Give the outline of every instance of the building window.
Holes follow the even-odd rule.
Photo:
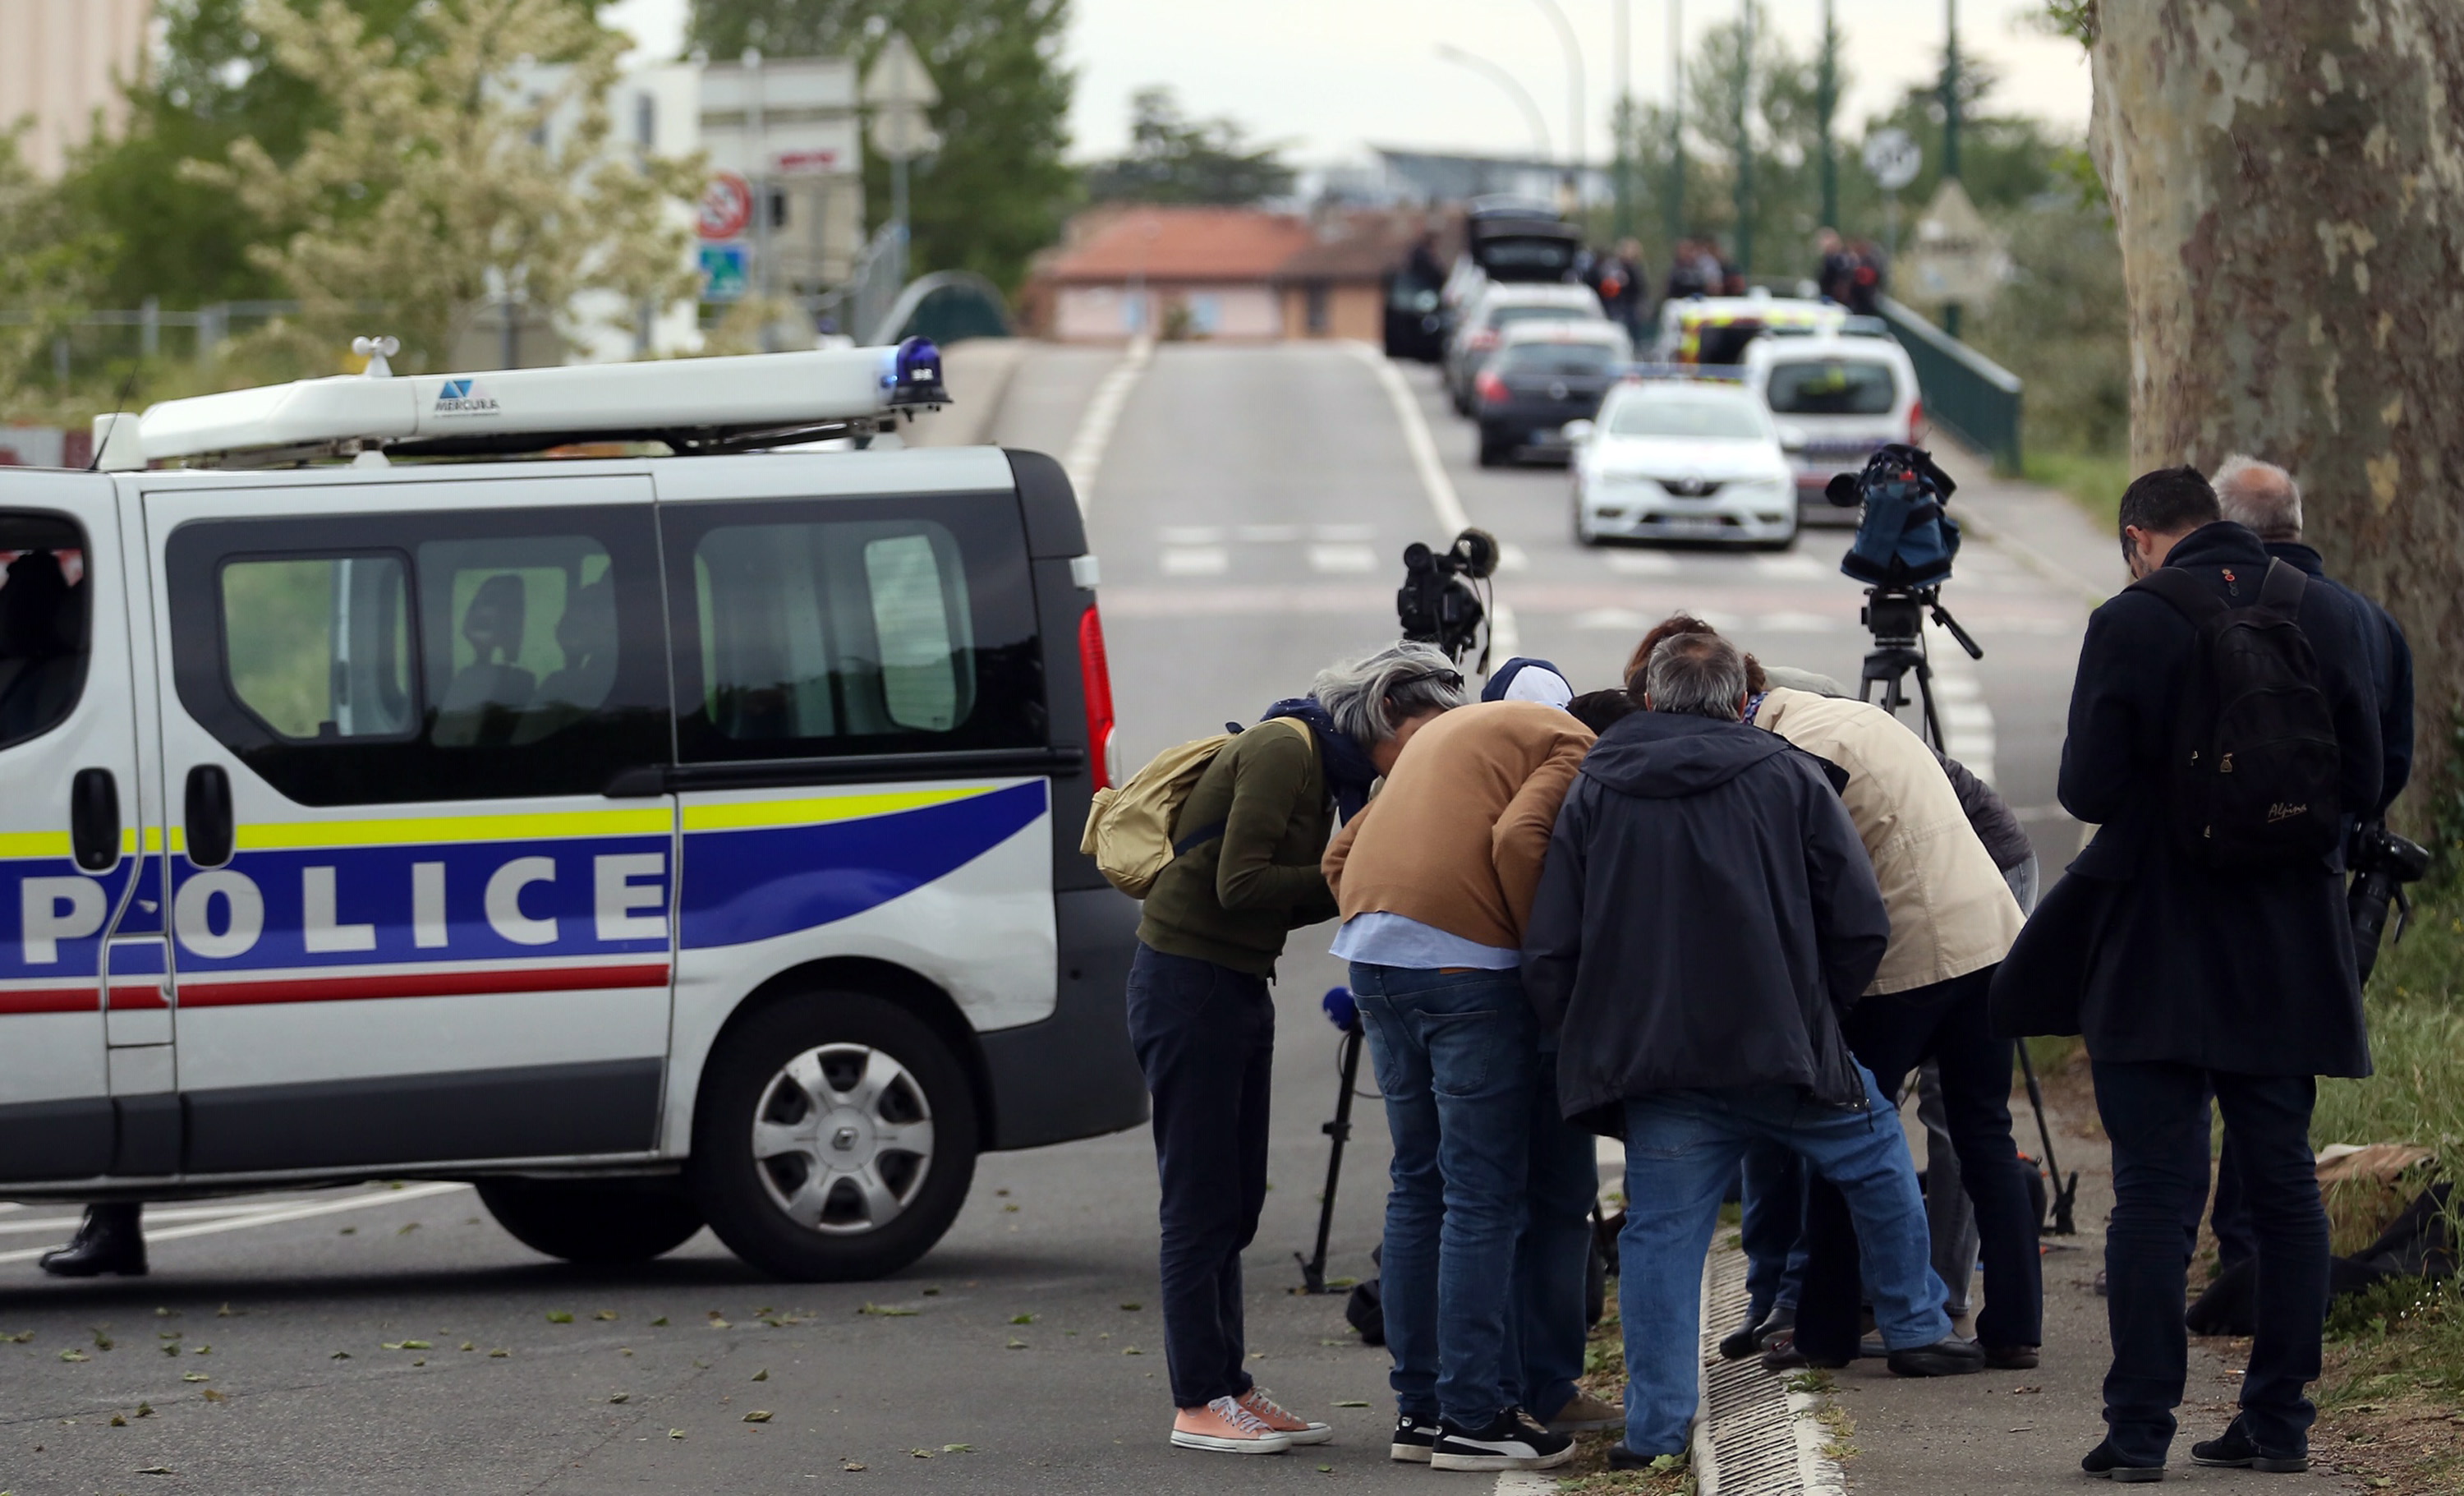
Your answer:
[[[1325,281],[1313,281],[1307,284],[1305,295],[1305,324],[1308,334],[1313,337],[1326,336],[1330,330],[1330,288]]]

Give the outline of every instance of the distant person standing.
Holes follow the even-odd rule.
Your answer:
[[[1596,287],[1609,319],[1626,329],[1631,341],[1639,345],[1641,340],[1645,275],[1639,242],[1630,236],[1619,241],[1612,254],[1603,257],[1596,273]]]
[[[2328,1290],[2328,1232],[2308,1139],[2318,1075],[2366,1077],[2371,1067],[2345,906],[2338,809],[2375,807],[2383,779],[2376,707],[2342,598],[2269,554],[2252,530],[2225,520],[2208,480],[2187,466],[2141,474],[2121,498],[2121,541],[2136,583],[2094,612],[2082,645],[2059,775],[2062,806],[2099,830],[2051,897],[2029,927],[2002,970],[2023,979],[1993,996],[2005,1030],[2083,1033],[2102,1123],[2113,1144],[2116,1199],[2105,1245],[2113,1359],[2103,1386],[2107,1437],[2081,1461],[2087,1473],[2126,1481],[2161,1481],[2187,1377],[2186,1231],[2209,1180],[2208,1098],[2212,1094],[2233,1137],[2257,1244],[2256,1331],[2233,1424],[2191,1451],[2200,1464],[2303,1471]],[[2267,702],[2257,717],[2213,705],[2228,698]],[[2324,736],[2336,746],[2325,761],[2304,747]]]
[[[1859,239],[1849,249],[1847,266],[1847,295],[1841,298],[1855,316],[1880,316],[1880,299],[1887,293],[1888,279],[1887,264],[1879,247],[1869,239]]]
[[[1849,304],[1853,294],[1853,277],[1856,261],[1836,229],[1824,227],[1816,234],[1817,264],[1815,277],[1818,291],[1823,297],[1842,305]]]

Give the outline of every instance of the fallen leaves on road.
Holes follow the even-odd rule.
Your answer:
[[[865,1471],[868,1467],[862,1462],[842,1462],[842,1470],[849,1472],[858,1472]]]
[[[759,1382],[768,1380],[769,1374],[766,1369],[759,1370],[750,1380]]]
[[[1138,1355],[1143,1353],[1139,1349],[1133,1346],[1125,1348],[1121,1353],[1125,1355]]]
[[[141,1467],[132,1472],[143,1475],[165,1476],[175,1473],[169,1466],[159,1465]]]
[[[65,1362],[84,1362],[92,1359],[83,1351],[73,1348],[59,1353],[59,1359]]]
[[[752,1410],[743,1415],[742,1421],[749,1423],[765,1423],[771,1420],[773,1414],[767,1410]]]
[[[510,1354],[509,1349],[499,1348],[489,1351],[488,1355],[492,1358],[507,1358]]]
[[[683,1430],[671,1428],[668,1432],[668,1437],[672,1441],[682,1441],[687,1437]]]
[[[28,1331],[12,1334],[0,1334],[0,1341],[21,1344],[31,1343],[35,1337],[35,1331]]]
[[[1021,1313],[1012,1316],[1009,1322],[1013,1325],[1029,1325],[1035,1322],[1036,1316],[1032,1313]]]
[[[247,1311],[243,1310],[234,1310],[227,1301],[217,1309],[217,1317],[237,1317],[244,1316]]]
[[[472,1352],[475,1350],[475,1345],[473,1341],[466,1340],[459,1345],[458,1349],[462,1352]]]
[[[670,1323],[669,1316],[661,1315],[649,1322],[652,1328],[660,1328],[667,1327]]]
[[[603,1309],[595,1312],[594,1318],[600,1321],[616,1321],[619,1317],[618,1313],[611,1309]]]
[[[1015,1337],[1011,1337],[1006,1341],[1005,1349],[1012,1350],[1028,1349],[1027,1343]]]
[[[1373,1405],[1366,1399],[1337,1399],[1332,1405],[1338,1408],[1367,1408]]]
[[[352,1358],[350,1353],[343,1351],[338,1351],[331,1353],[331,1359],[341,1360]]]
[[[189,1383],[203,1383],[211,1379],[207,1374],[191,1372],[183,1375],[182,1381]]]
[[[1142,1310],[1142,1304],[1137,1302],[1124,1302],[1119,1305],[1119,1309],[1124,1311],[1136,1312]]]
[[[115,1413],[108,1419],[108,1426],[115,1427],[127,1427],[127,1419],[121,1415]]]
[[[135,1411],[134,1417],[140,1419],[155,1416],[155,1411],[149,1403],[141,1402]]]
[[[914,1309],[877,1305],[867,1301],[855,1311],[862,1315],[870,1315],[882,1317],[910,1317],[917,1315],[920,1311]]]
[[[417,1221],[410,1221],[398,1228],[397,1236],[407,1235],[420,1228],[421,1223]]]
[[[909,1451],[911,1458],[928,1460],[935,1456],[934,1451],[922,1448],[913,1448]]]
[[[557,1324],[573,1324],[575,1317],[570,1310],[552,1310],[545,1313],[546,1322]]]
[[[209,1388],[202,1393],[203,1400],[209,1402],[221,1402],[227,1400],[225,1395],[215,1390]]]
[[[629,1393],[617,1393],[610,1396],[607,1400],[612,1404],[623,1404],[629,1400]]]
[[[92,1341],[97,1349],[107,1352],[113,1349],[114,1343],[102,1327],[95,1327],[91,1330]]]

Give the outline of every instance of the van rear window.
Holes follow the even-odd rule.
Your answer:
[[[39,515],[0,513],[0,749],[37,737],[65,721],[80,696],[87,667],[91,588],[86,580],[83,537],[68,520]]]
[[[1768,401],[1774,413],[1800,415],[1887,415],[1895,408],[1899,393],[1893,366],[1881,362],[1839,359],[1773,363],[1768,385]]]

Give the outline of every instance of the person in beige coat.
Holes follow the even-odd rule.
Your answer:
[[[1887,1094],[1895,1094],[1920,1063],[1937,1061],[1963,1183],[1975,1208],[1988,1301],[1976,1324],[1991,1368],[2035,1367],[2041,1337],[2041,1274],[2035,1220],[2013,1134],[2009,1100],[2013,1060],[2011,1042],[1992,1037],[1986,1001],[1992,974],[2017,937],[2025,917],[1991,854],[1975,832],[1939,759],[1907,723],[1869,703],[1773,686],[1749,656],[1748,719],[1845,772],[1842,799],[1871,859],[1891,923],[1889,943],[1876,977],[1842,1026],[1852,1051]],[[1835,1188],[1816,1180],[1808,1193],[1806,1234],[1808,1264],[1793,1331],[1771,1341],[1764,1359],[1770,1367],[1843,1366],[1859,1353],[1859,1252],[1845,1204]],[[1699,620],[1672,620],[1661,627],[1699,631]]]

